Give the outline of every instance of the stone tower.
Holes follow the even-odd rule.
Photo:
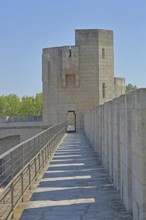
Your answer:
[[[85,30],[75,30],[75,46],[68,46],[48,48],[43,49],[42,63],[43,79],[43,119],[46,124],[51,125],[67,120],[67,114],[72,112],[76,116],[75,118],[77,131],[82,130],[84,126],[83,121],[83,113],[96,106],[112,99],[117,96],[122,95],[125,91],[125,86],[124,79],[120,78],[114,78],[114,64],[113,41],[113,31],[109,30],[89,29]]]

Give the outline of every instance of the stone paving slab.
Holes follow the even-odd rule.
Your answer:
[[[26,207],[23,212],[20,219],[23,220],[132,220],[131,215],[127,213],[120,198],[120,196],[110,181],[107,174],[101,165],[96,154],[90,145],[85,135],[78,133],[69,133],[64,140],[56,152],[43,177],[39,183]]]

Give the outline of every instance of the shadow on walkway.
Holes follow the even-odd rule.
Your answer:
[[[126,212],[119,195],[113,186],[100,163],[96,154],[90,145],[87,139],[83,134],[75,133],[69,133],[56,152],[53,159],[43,177],[39,183],[21,217],[20,220],[98,220],[132,220],[132,217]]]

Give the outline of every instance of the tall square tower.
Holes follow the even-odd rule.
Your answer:
[[[96,106],[112,99],[116,96],[115,88],[118,92],[118,96],[124,92],[124,81],[121,77],[118,81],[118,85],[114,84],[118,80],[114,80],[114,64],[113,41],[113,31],[107,30],[89,29],[87,30],[75,30],[75,46],[68,46],[49,48],[43,49],[43,54],[42,58],[43,62],[42,66],[43,70],[43,119],[46,124],[51,125],[61,122],[66,120],[69,112],[73,112],[75,116],[77,131],[84,129],[83,118],[83,113]],[[122,86],[119,82],[122,82]],[[121,86],[119,90],[119,84]]]

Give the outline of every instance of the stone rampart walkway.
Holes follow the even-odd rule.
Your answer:
[[[66,137],[61,145],[56,152],[54,157],[48,168],[33,194],[31,199],[24,210],[20,219],[23,220],[132,220],[132,218],[126,211],[118,193],[109,180],[108,176],[100,164],[95,152],[91,147],[85,135],[77,133],[69,133]]]

